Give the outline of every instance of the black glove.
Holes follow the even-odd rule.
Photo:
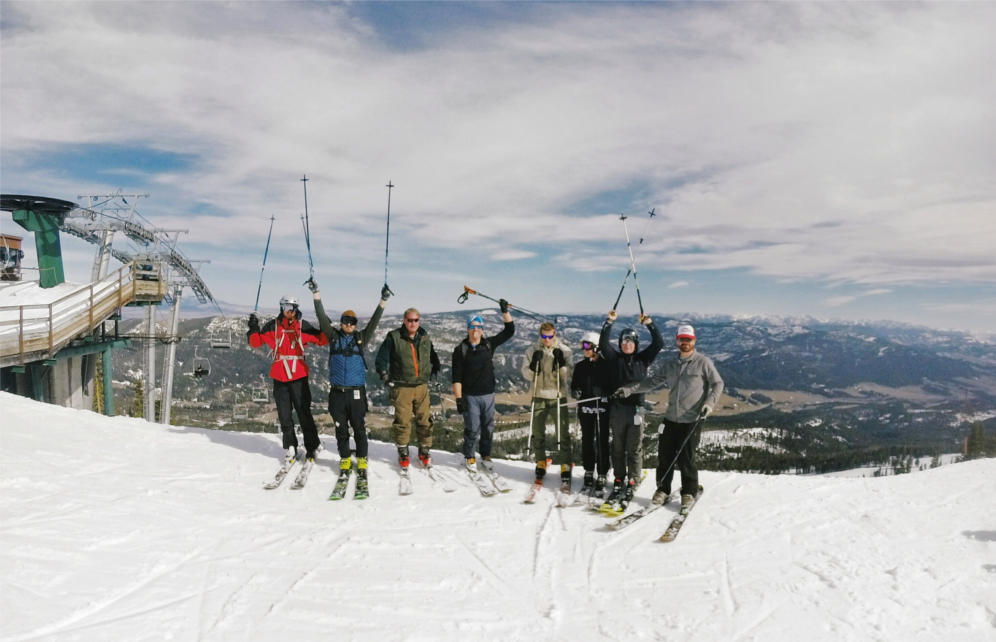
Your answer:
[[[250,313],[248,320],[248,325],[250,333],[258,334],[260,330],[259,321],[257,315],[254,313]]]
[[[456,398],[456,407],[457,411],[461,414],[465,414],[467,407],[464,398],[460,397],[461,398]]]
[[[566,365],[566,360],[563,352],[560,348],[556,348],[553,350],[554,368],[558,369]]]
[[[381,380],[385,385],[389,383],[389,376],[388,372],[380,372],[379,376]]]
[[[537,350],[533,353],[529,368],[529,369],[535,373],[539,372],[540,364],[543,357],[543,353],[541,350]]]
[[[509,304],[507,300],[503,299],[500,299],[499,302],[500,309],[502,313],[503,314],[507,313],[509,308]]]
[[[386,283],[385,283],[381,291],[381,299],[386,301],[393,293],[390,289]]]
[[[312,293],[318,292],[319,288],[313,277],[311,277],[306,281],[304,283]]]
[[[579,389],[572,389],[571,392],[571,396],[575,399],[580,399],[582,395],[582,391]]]

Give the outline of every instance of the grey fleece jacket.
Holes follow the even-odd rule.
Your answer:
[[[520,371],[530,384],[530,391],[535,390],[533,397],[544,399],[557,399],[566,397],[570,378],[572,359],[572,352],[569,347],[561,342],[558,335],[553,345],[548,348],[543,347],[542,340],[538,340],[525,351],[525,359]],[[557,388],[557,373],[553,366],[553,351],[556,347],[562,350],[567,364],[559,369],[560,385],[559,392]],[[534,374],[529,368],[533,354],[537,350],[543,351],[543,355],[535,387],[532,385]]]
[[[646,393],[663,386],[670,389],[668,406],[664,418],[677,423],[692,423],[696,421],[705,405],[715,408],[724,387],[724,383],[711,359],[697,351],[693,352],[687,360],[676,356],[666,361],[657,373],[637,384],[625,387],[626,394]]]

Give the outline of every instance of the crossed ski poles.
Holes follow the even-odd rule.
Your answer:
[[[635,263],[635,256],[638,256],[648,228],[651,221],[655,215],[655,207],[649,213],[648,220],[639,240],[636,255],[634,256],[632,249],[626,221],[628,217],[621,215],[620,218],[623,222],[627,240],[627,245],[631,259],[631,265],[625,277],[619,293],[612,309],[616,310],[631,273],[635,282],[640,310],[642,315],[644,311],[637,278],[637,273]]]

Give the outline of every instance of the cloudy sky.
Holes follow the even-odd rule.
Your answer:
[[[1,2],[0,7],[0,183],[2,191],[64,198],[105,192],[148,193],[139,211],[158,226],[191,230],[180,244],[187,256],[212,260],[201,273],[226,310],[253,306],[270,215],[277,217],[260,305],[270,310],[283,292],[307,296],[308,259],[301,226],[305,173],[316,277],[331,308],[373,309],[383,277],[387,183],[392,180],[390,264],[393,309],[454,310],[463,284],[541,312],[603,312],[612,306],[630,261],[620,214],[625,212],[634,246],[647,229],[637,264],[644,305],[648,312],[805,315],[827,318],[892,320],[967,330],[996,331],[996,37],[996,3],[631,4],[627,3],[35,3]],[[87,281],[93,248],[70,237],[63,241],[69,279]],[[627,286],[619,313],[637,313],[635,290]],[[3,232],[20,233],[5,212]]]

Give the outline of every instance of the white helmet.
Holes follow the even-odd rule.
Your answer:
[[[295,308],[299,307],[299,302],[297,298],[291,295],[286,295],[281,298],[280,303],[281,308],[287,305],[294,306]]]
[[[593,350],[597,351],[599,343],[600,337],[599,333],[593,332],[588,332],[583,335],[581,340],[582,344],[587,342],[593,346]]]

